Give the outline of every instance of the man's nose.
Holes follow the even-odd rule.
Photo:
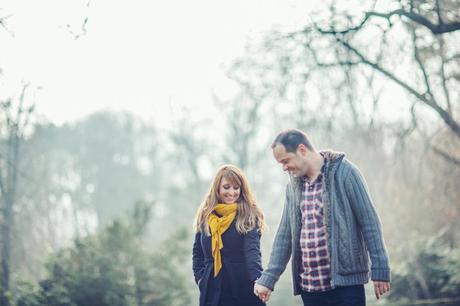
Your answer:
[[[287,165],[283,165],[283,171],[287,171],[288,169]]]

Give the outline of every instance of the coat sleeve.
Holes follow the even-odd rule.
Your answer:
[[[244,252],[247,269],[249,276],[250,280],[254,281],[259,278],[262,272],[262,268],[260,246],[260,240],[261,234],[259,229],[256,228],[244,235]]]
[[[280,223],[276,234],[274,240],[270,257],[269,263],[266,270],[264,270],[260,278],[255,282],[272,290],[274,290],[275,283],[276,283],[285,269],[290,259],[292,252],[291,229],[290,211],[289,189],[289,184],[286,189],[286,193],[284,207]]]
[[[381,227],[381,223],[376,210],[371,199],[366,183],[361,173],[356,167],[352,166],[346,181],[345,188],[347,196],[350,200],[351,206],[356,217],[368,249],[371,262],[371,279],[381,281],[390,281],[390,273],[389,260],[384,241]]]
[[[204,266],[204,255],[203,250],[201,244],[201,232],[197,232],[199,233],[196,233],[193,245],[192,258],[192,267],[194,275],[195,281],[198,285],[198,282],[201,278],[203,274]]]

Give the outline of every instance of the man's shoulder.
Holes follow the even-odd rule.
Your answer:
[[[345,183],[352,183],[358,181],[364,181],[364,177],[361,171],[356,164],[347,159],[343,159],[341,163],[337,168],[336,172],[335,173],[335,179],[340,182]]]
[[[341,164],[338,164],[334,172],[334,177],[333,179],[337,182],[344,184],[353,180],[353,178],[359,177],[363,177],[358,167],[352,162],[349,159],[343,158],[340,163]]]
[[[343,175],[348,175],[353,172],[358,171],[359,171],[359,169],[356,164],[355,164],[348,159],[347,158],[343,158],[340,163],[337,167],[337,172],[341,172],[339,173]]]

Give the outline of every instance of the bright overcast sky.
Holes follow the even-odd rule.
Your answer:
[[[237,56],[241,55],[248,40],[255,39],[275,26],[285,28],[296,28],[304,24],[309,10],[308,1],[274,0],[255,1],[251,0],[220,1],[216,0],[193,1],[187,0],[150,1],[92,0],[87,7],[87,1],[71,0],[2,0],[0,7],[0,16],[9,16],[7,24],[14,37],[0,27],[0,67],[3,71],[0,81],[1,90],[0,98],[13,95],[20,90],[22,80],[42,89],[36,91],[37,110],[49,120],[59,124],[101,109],[124,110],[167,124],[171,106],[189,105],[196,113],[205,113],[211,104],[210,90],[229,93],[232,87],[224,75],[225,70]],[[80,34],[81,25],[87,16],[86,34],[75,40],[70,31]]]

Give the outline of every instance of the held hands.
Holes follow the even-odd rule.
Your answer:
[[[272,292],[270,289],[262,285],[255,283],[254,286],[254,294],[260,298],[263,302],[267,302],[269,299]],[[382,295],[390,290],[390,284],[389,282],[381,281],[374,281],[374,289],[376,298],[379,299]]]
[[[389,282],[381,281],[374,281],[374,289],[376,298],[379,299],[382,295],[390,290],[390,284]]]
[[[269,300],[272,290],[262,285],[255,283],[254,286],[254,294],[260,298],[263,302],[267,302]]]

